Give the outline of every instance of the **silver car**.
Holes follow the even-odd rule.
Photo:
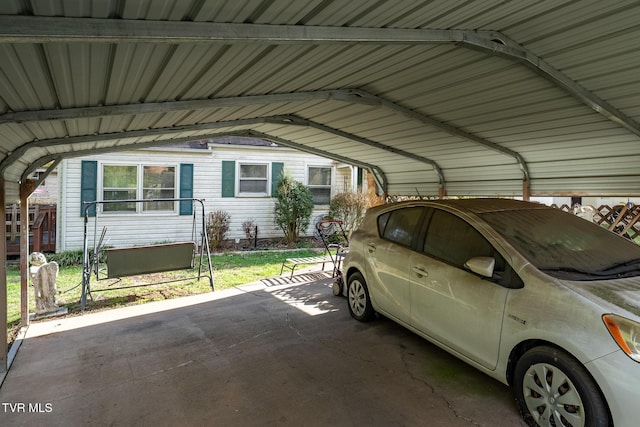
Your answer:
[[[468,199],[406,202],[370,208],[360,228],[353,233],[343,271],[349,310],[353,318],[362,321],[371,320],[377,312],[395,321],[498,380],[513,387],[519,409],[530,426],[637,426],[640,420],[640,246],[588,221],[560,210],[533,203],[502,199]]]

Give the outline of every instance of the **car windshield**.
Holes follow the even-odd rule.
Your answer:
[[[479,215],[497,231],[516,249],[535,266],[548,274],[562,279],[577,280],[599,280],[626,277],[640,276],[640,246],[605,229],[578,217],[557,209],[530,209],[489,212]]]

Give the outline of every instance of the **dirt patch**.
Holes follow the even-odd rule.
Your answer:
[[[324,247],[320,239],[312,237],[300,237],[296,243],[288,243],[282,238],[264,238],[255,240],[240,239],[238,243],[234,240],[230,239],[223,241],[221,247],[217,248],[211,248],[211,251],[217,253],[222,253],[230,251],[255,250],[272,250],[295,249],[318,248],[322,248]]]

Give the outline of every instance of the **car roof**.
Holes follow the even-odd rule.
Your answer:
[[[524,210],[527,209],[551,209],[543,204],[512,199],[494,198],[471,198],[469,199],[449,199],[427,200],[413,200],[393,203],[380,206],[381,209],[385,208],[407,206],[427,206],[448,208],[466,212],[481,213],[499,211]]]

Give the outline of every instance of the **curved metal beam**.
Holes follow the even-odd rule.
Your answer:
[[[314,43],[430,44],[437,43],[451,43],[501,56],[522,63],[563,89],[598,113],[640,136],[640,125],[632,119],[584,88],[525,48],[501,33],[487,31],[368,28],[257,25],[253,24],[233,24],[72,18],[12,16],[0,16],[0,43],[29,43],[53,41],[127,42],[182,43],[243,42],[275,44]],[[120,106],[92,107],[32,112],[7,113],[0,117],[0,123],[40,120],[59,120],[67,118],[97,117],[103,115],[174,111],[178,109],[198,109],[272,102],[295,102],[313,99],[332,99],[361,103],[377,103],[406,116],[515,158],[524,176],[524,181],[529,181],[530,177],[526,162],[520,154],[462,130],[362,91],[322,91],[303,93],[171,102]]]
[[[14,162],[23,156],[29,149],[48,147],[60,145],[70,145],[91,142],[109,141],[126,138],[138,138],[142,137],[208,130],[229,127],[248,126],[268,123],[289,126],[305,126],[313,128],[380,149],[387,151],[431,165],[438,176],[441,189],[444,190],[445,182],[444,175],[438,164],[430,159],[407,152],[373,141],[294,116],[274,116],[270,117],[237,120],[163,128],[128,131],[107,134],[91,135],[35,141],[20,146],[0,162],[0,176]],[[154,141],[123,146],[122,149],[132,149],[149,146],[160,145]],[[199,135],[170,140],[170,141],[181,142],[206,137],[205,135]],[[57,156],[44,156],[44,163],[39,161],[38,165],[45,164]],[[332,158],[339,155],[323,151],[323,157]],[[376,169],[372,164],[365,167],[372,171]],[[385,192],[387,187],[386,178],[379,184],[385,183]],[[307,147],[301,144],[295,146],[303,151],[301,147]],[[117,151],[119,147],[112,147],[110,151]],[[290,142],[288,146],[293,146],[294,142]],[[74,155],[82,151],[73,151]],[[22,178],[30,174],[25,172]],[[31,167],[27,171],[36,170]],[[355,160],[349,160],[353,165]]]
[[[312,154],[349,164],[361,167],[367,169],[373,176],[376,183],[384,194],[388,192],[388,182],[385,173],[379,166],[371,164],[315,148],[310,147],[286,139],[255,131],[250,130],[243,132],[235,132],[227,133],[227,135],[236,135],[253,137],[271,141],[287,147],[294,148]]]
[[[392,111],[408,118],[437,128],[447,133],[481,145],[488,148],[514,158],[518,164],[523,174],[525,180],[529,180],[529,172],[527,164],[523,157],[517,152],[485,139],[465,131],[461,129],[439,121],[429,116],[417,112],[372,94],[365,91],[358,90],[354,91],[360,94],[362,99],[369,105],[373,105],[377,104]]]
[[[183,43],[233,43],[290,44],[299,43],[330,44],[345,43],[396,44],[445,43],[464,40],[464,30],[445,30],[314,26],[304,25],[278,25],[262,24],[143,20],[96,18],[34,16],[18,15],[0,15],[0,43],[37,43],[62,42],[117,43],[121,42],[178,44]]]
[[[184,132],[208,130],[224,127],[228,127],[230,122],[215,122],[205,124],[177,126],[166,128],[160,128],[118,132],[101,134],[38,140],[26,143],[17,148],[0,162],[0,176],[4,176],[4,171],[13,163],[19,159],[29,150],[33,148],[41,148],[64,145],[71,145],[89,142],[111,141],[126,138],[139,138],[147,136],[157,136]],[[243,126],[247,124],[254,124],[263,122],[255,119],[240,120],[233,121],[234,125]],[[133,149],[146,143],[134,143],[126,146]],[[199,139],[199,136],[189,137],[189,140]]]
[[[441,188],[443,188],[446,182],[443,171],[436,162],[428,158],[384,144],[346,132],[309,120],[293,115],[286,115],[284,116],[274,116],[266,118],[265,122],[268,123],[308,127],[332,134],[356,142],[363,144],[389,152],[427,164],[432,166],[438,177]]]
[[[564,90],[599,114],[625,128],[636,135],[640,136],[640,124],[593,93],[584,88],[566,75],[553,67],[548,63],[528,49],[501,33],[488,31],[480,31],[478,32],[465,32],[465,39],[461,43],[466,46],[495,54],[521,63]]]
[[[3,175],[6,168],[30,149],[35,148],[71,144],[69,145],[91,142],[103,142],[126,138],[137,138],[146,136],[161,135],[194,131],[211,130],[219,128],[245,126],[268,123],[283,125],[294,125],[287,122],[287,117],[246,119],[205,124],[122,132],[109,134],[91,135],[86,135],[75,137],[36,141],[31,143],[25,144],[8,156],[0,164],[0,175]],[[63,157],[74,157],[107,152],[122,151],[189,141],[216,136],[234,134],[233,132],[219,132],[215,133],[201,134],[197,136],[163,139],[120,146],[113,146],[74,151],[65,155],[53,154],[41,157],[23,172],[21,180],[28,178],[33,171],[51,161]],[[322,150],[316,149],[282,139],[287,142],[286,145],[307,152],[312,152],[318,155],[363,167],[371,171],[373,175],[377,177],[377,183],[383,191],[387,192],[388,182],[383,171],[377,166]],[[275,141],[276,137],[270,135],[270,139]],[[377,144],[369,140],[369,144]],[[366,141],[363,138],[360,142]],[[326,131],[330,131],[328,127]]]
[[[289,103],[315,101],[326,101],[333,100],[363,104],[367,102],[358,92],[350,89],[315,91],[263,95],[252,95],[232,97],[146,103],[139,103],[103,106],[82,107],[11,112],[0,114],[0,124],[55,120],[68,120],[125,115],[134,115],[154,113],[166,113],[178,111],[212,109],[230,107],[239,107],[260,104]]]
[[[358,160],[302,145],[285,139],[251,130],[243,130],[230,132],[216,132],[198,136],[201,138],[211,138],[220,136],[235,135],[249,137],[260,138],[273,141],[285,146],[345,163],[350,164],[364,168],[370,171],[374,177],[376,183],[382,191],[386,193],[388,188],[388,182],[385,174],[383,170],[377,166],[364,162]],[[52,161],[58,163],[61,159],[119,151],[124,151],[136,149],[153,147],[191,141],[195,138],[192,137],[174,138],[164,139],[124,146],[115,147],[111,146],[79,150],[73,152],[62,154],[53,154],[41,157],[24,171],[21,177],[21,181],[26,180],[35,170]]]
[[[101,117],[131,114],[160,113],[175,111],[193,110],[242,106],[260,104],[314,101],[319,100],[332,100],[363,105],[378,106],[387,108],[409,118],[438,128],[448,133],[477,143],[515,158],[524,174],[526,180],[530,175],[525,161],[518,153],[422,114],[416,112],[362,90],[354,89],[338,89],[333,90],[278,94],[246,96],[197,100],[174,101],[143,104],[133,104],[106,106],[16,112],[0,115],[0,124],[7,123],[19,123],[46,120],[66,120],[95,117]],[[433,160],[375,143],[380,148],[400,154],[432,165],[438,175],[441,186],[445,182],[442,170]],[[28,149],[29,145],[25,144],[18,148],[10,155],[11,159],[0,162],[0,173],[3,169],[3,164],[15,160]],[[337,134],[342,132],[346,138],[369,144],[369,140],[331,128],[331,132]]]
[[[520,154],[472,134],[364,91],[355,89],[339,89],[335,90],[248,96],[198,100],[174,101],[155,103],[106,106],[17,112],[0,115],[0,123],[18,123],[45,120],[59,120],[109,116],[129,114],[160,113],[173,111],[192,110],[262,104],[329,100],[366,105],[384,107],[409,118],[440,129],[450,134],[466,139],[515,158],[523,173],[525,181],[530,177],[526,163]],[[399,154],[432,165],[442,187],[445,182],[444,175],[438,164],[433,160],[347,133],[306,120],[307,125],[359,142]],[[37,141],[21,145],[0,163],[0,173],[2,173],[4,166],[16,160],[30,148],[44,145]],[[301,124],[304,119],[291,117],[290,124]],[[172,127],[179,131],[185,127]],[[63,139],[68,142],[70,138]],[[45,145],[51,145],[50,141]]]
[[[501,33],[488,31],[339,27],[196,22],[82,18],[3,15],[0,19],[0,43],[88,42],[93,43],[140,42],[163,43],[228,43],[295,44],[304,43],[325,44],[346,43],[397,44],[411,45],[452,43],[505,57],[523,63],[556,84],[599,113],[624,127],[635,134],[640,136],[640,124],[584,88],[531,52]]]
[[[190,125],[176,126],[165,128],[159,128],[117,132],[92,135],[85,135],[50,139],[38,140],[26,143],[17,148],[0,162],[0,176],[2,176],[7,167],[22,157],[25,153],[31,149],[65,145],[71,145],[92,142],[98,142],[113,141],[121,139],[146,137],[151,136],[158,136],[186,132],[194,132],[210,130],[227,127],[248,126],[266,123],[268,118],[259,118],[245,119]],[[148,143],[134,143],[121,146],[133,149],[142,146],[148,146]],[[201,135],[184,138],[180,141],[187,141],[201,138]],[[279,120],[277,124],[283,124]],[[114,146],[114,150],[119,149]]]
[[[21,176],[21,181],[26,180],[34,171],[52,161],[59,161],[64,158],[71,158],[97,154],[117,152],[120,151],[128,151],[145,148],[149,148],[178,143],[192,141],[197,138],[191,137],[181,137],[177,138],[160,139],[152,141],[138,143],[127,145],[100,147],[96,147],[59,154],[60,153],[46,155],[39,158],[28,166]],[[206,138],[220,136],[221,133],[213,133],[204,135],[198,138]],[[111,138],[112,141],[119,138]],[[96,141],[97,142],[105,142],[103,141]]]

